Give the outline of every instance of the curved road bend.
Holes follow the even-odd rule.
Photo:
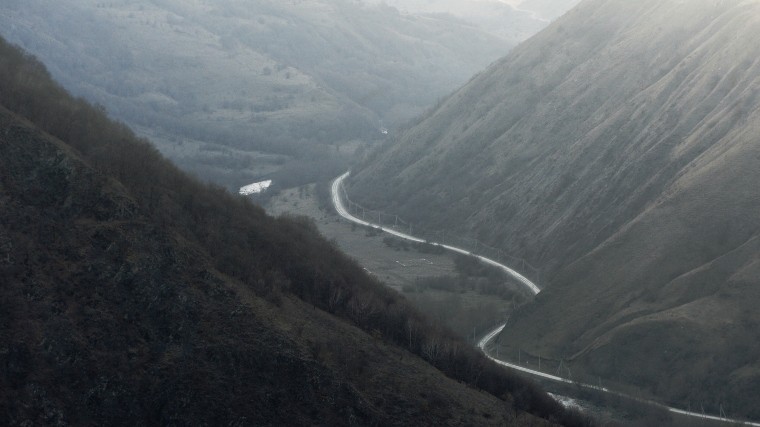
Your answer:
[[[534,376],[552,381],[569,384],[618,396],[664,409],[672,413],[708,420],[759,427],[760,423],[704,414],[671,407],[649,400],[639,398],[621,393],[599,386],[578,382],[565,378],[510,363],[494,358],[488,353],[487,348],[490,343],[507,325],[500,326],[487,334],[479,341],[477,345],[489,359],[500,365]],[[349,176],[350,170],[334,180],[331,187],[331,194],[333,205],[340,216],[354,223],[375,228],[400,238],[419,243],[425,243],[425,240],[362,220],[351,215],[345,207],[340,196],[340,191],[344,180]],[[485,257],[477,255],[463,249],[433,242],[428,242],[435,245],[457,253],[474,256],[483,262],[501,269],[522,283],[536,296],[541,290],[534,283],[516,271],[507,266]]]
[[[343,204],[342,198],[340,196],[340,190],[344,180],[349,176],[350,171],[340,176],[333,181],[331,189],[331,195],[334,207],[340,216],[350,221],[361,225],[373,227],[387,233],[403,239],[419,243],[425,243],[426,241],[422,239],[388,228],[359,219],[350,214]],[[537,285],[515,270],[494,260],[470,252],[461,248],[434,242],[427,242],[433,245],[442,247],[450,251],[466,255],[474,256],[482,262],[501,269],[509,275],[517,280],[531,291],[536,296],[541,290]]]

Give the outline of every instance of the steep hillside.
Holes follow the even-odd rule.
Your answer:
[[[0,3],[0,34],[39,57],[69,91],[104,106],[111,115],[134,126],[180,166],[232,189],[272,174],[293,160],[323,161],[322,168],[327,168],[337,146],[356,138],[371,139],[382,137],[380,129],[403,123],[466,81],[470,76],[507,52],[510,44],[467,23],[443,17],[403,15],[389,6],[371,6],[348,0],[292,1],[203,0],[199,1],[59,1],[32,0]],[[285,155],[268,159],[262,153]],[[294,166],[287,173],[299,173]]]
[[[540,265],[549,287],[514,322],[502,340],[542,357],[572,361],[575,371],[634,386],[683,406],[700,402],[716,413],[721,403],[736,413],[760,418],[755,402],[760,389],[757,335],[760,317],[752,307],[758,303],[757,261],[760,255],[756,240],[760,230],[758,178],[760,103],[760,47],[755,41],[760,29],[760,4],[756,1],[586,1],[477,77],[356,170],[350,190],[352,199],[436,228],[454,228]]]
[[[43,66],[0,40],[0,344],[0,425],[316,425],[482,425],[576,423],[581,419],[566,412],[547,395],[491,363],[464,342],[420,316],[404,299],[367,276],[358,266],[317,234],[312,223],[296,218],[273,219],[245,200],[188,178],[125,127],[109,121],[100,110],[71,97],[52,81]]]

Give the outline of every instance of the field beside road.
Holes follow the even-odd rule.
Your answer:
[[[496,294],[485,292],[472,284],[487,280],[472,271],[463,272],[456,264],[454,256],[449,252],[433,253],[423,247],[413,245],[372,229],[356,225],[342,219],[330,209],[320,209],[315,183],[301,187],[284,190],[266,202],[266,210],[273,215],[299,215],[311,218],[324,236],[333,241],[346,253],[357,260],[369,273],[406,296],[433,319],[444,323],[460,335],[472,339],[505,318],[510,311],[524,302],[524,295],[519,292],[503,292]]]

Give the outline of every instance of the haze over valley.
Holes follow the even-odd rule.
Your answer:
[[[343,0],[294,2],[225,0],[221,1],[117,1],[95,2],[76,0],[53,2],[32,0],[4,2],[0,7],[0,34],[39,57],[49,68],[53,76],[75,94],[105,107],[111,116],[129,123],[137,132],[150,138],[164,154],[188,171],[231,189],[268,177],[284,187],[332,177],[348,166],[352,152],[384,136],[381,131],[398,127],[434,103],[546,24],[515,12],[499,18],[499,27],[515,32],[506,38],[477,21],[465,21],[451,14],[414,12],[402,13],[388,5]]]
[[[760,45],[760,0],[105,0],[5,0],[0,12],[0,425],[146,424],[217,425],[760,425],[760,268]]]

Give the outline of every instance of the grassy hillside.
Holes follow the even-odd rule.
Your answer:
[[[190,179],[124,126],[110,121],[100,110],[70,96],[51,80],[43,65],[0,40],[0,284],[0,422],[4,425],[160,424],[425,425],[514,425],[560,423],[579,424],[581,420],[528,383],[505,372],[444,329],[433,324],[410,307],[407,301],[371,278],[315,231],[313,224],[298,218],[271,218],[248,201]]]
[[[0,34],[39,57],[63,85],[75,94],[104,106],[109,114],[134,126],[157,143],[160,150],[187,170],[232,189],[266,176],[288,164],[292,166],[275,177],[277,182],[298,172],[298,161],[315,162],[332,176],[345,166],[348,147],[341,151],[335,147],[355,139],[372,140],[382,137],[380,127],[397,127],[509,50],[512,45],[467,23],[428,16],[403,15],[393,8],[343,0],[297,2],[228,0],[220,1],[104,1],[69,0],[61,2],[34,0],[0,4]],[[284,155],[280,162],[261,162],[261,153]],[[194,148],[200,140],[201,151]]]
[[[491,243],[540,266],[549,288],[515,320],[502,341],[549,359],[573,361],[574,371],[628,385],[683,406],[700,402],[715,412],[730,405],[731,413],[760,417],[754,402],[758,392],[756,333],[760,317],[750,309],[758,300],[754,268],[759,253],[754,243],[760,228],[756,166],[760,109],[760,50],[754,41],[760,27],[760,4],[755,1],[644,1],[586,1],[463,87],[355,171],[350,192],[353,200],[438,228],[451,228]]]

